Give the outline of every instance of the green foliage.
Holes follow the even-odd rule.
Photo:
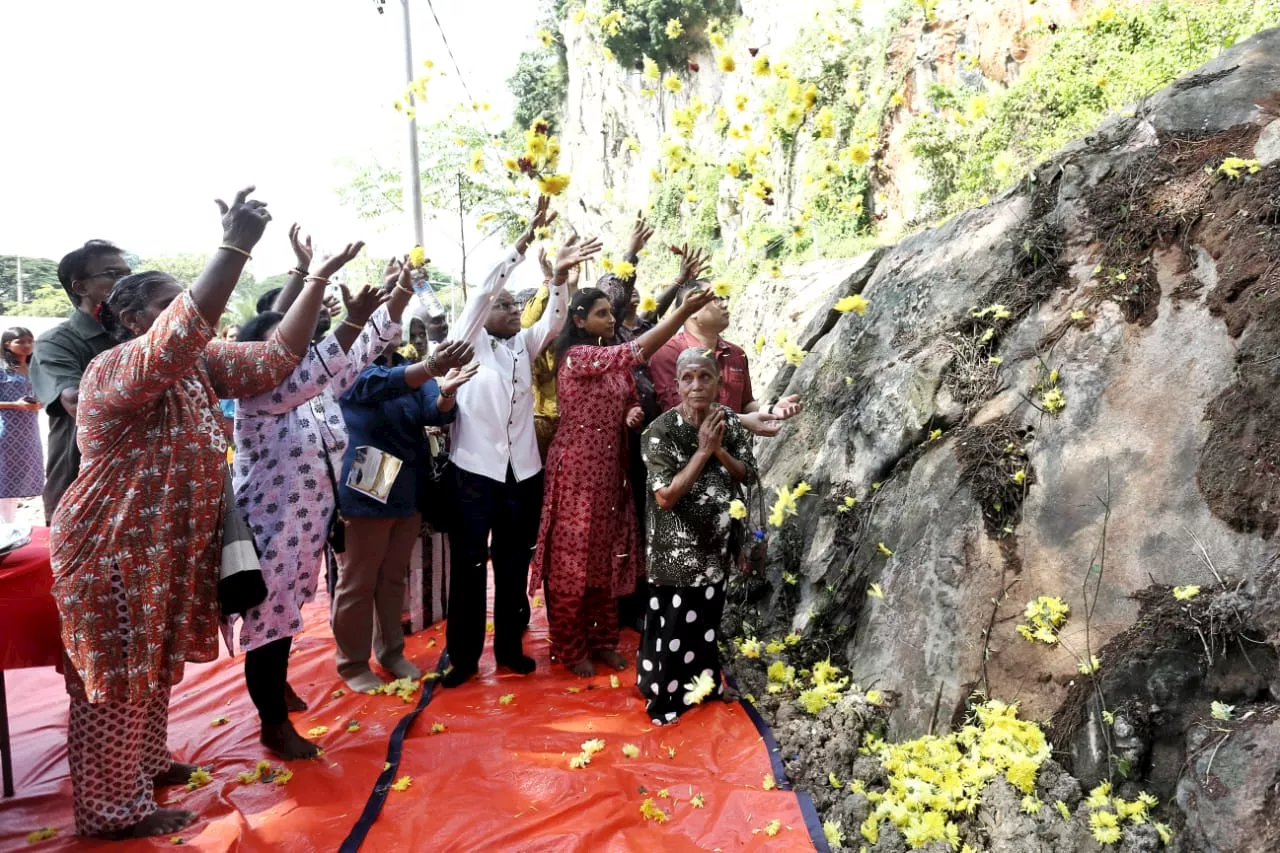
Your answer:
[[[644,56],[649,56],[664,70],[684,71],[690,56],[707,48],[706,29],[712,19],[727,17],[735,11],[737,3],[728,0],[604,0],[603,13],[620,11],[624,14],[616,34],[605,33],[604,43],[623,67],[640,67]],[[684,32],[677,39],[669,38],[666,31],[668,22],[673,19],[681,20]]]
[[[482,127],[456,118],[419,126],[420,175],[425,217],[438,217],[450,226],[450,234],[458,234],[457,243],[465,255],[479,243],[470,237],[471,223],[480,223],[482,234],[512,241],[523,227],[524,199],[512,193],[512,181],[500,164],[489,162],[495,155],[494,142]],[[405,206],[401,169],[374,161],[362,164],[348,163],[351,178],[338,190],[341,202],[353,208],[361,218],[376,221],[404,215]],[[483,151],[483,167],[479,172],[472,168],[476,151]],[[459,218],[467,224],[467,228],[454,230]]]
[[[513,115],[513,126],[524,129],[540,116],[546,119],[553,134],[558,131],[567,95],[568,75],[562,52],[545,48],[537,50],[521,52],[514,73],[507,81],[508,88],[517,101]]]
[[[149,257],[142,260],[139,266],[135,267],[135,272],[150,270],[158,270],[169,274],[182,284],[189,286],[194,282],[209,260],[209,254],[182,253],[181,254]],[[247,278],[252,279],[252,275]]]
[[[1043,56],[1006,92],[989,94],[965,86],[933,87],[929,94],[933,112],[914,120],[907,135],[927,177],[926,213],[931,216],[948,215],[976,204],[984,197],[1016,182],[1031,165],[1068,142],[1090,131],[1108,114],[1165,86],[1178,76],[1206,62],[1232,43],[1280,22],[1280,0],[1160,0],[1145,6],[1105,7],[1080,24],[1059,31]]]
[[[564,19],[566,0],[543,0],[538,21],[539,33],[550,37],[551,43],[520,53],[514,74],[507,80],[507,86],[517,103],[513,115],[513,128],[522,131],[540,116],[547,121],[553,133],[557,133],[567,96],[568,70],[566,49],[560,34],[560,24]]]
[[[17,288],[18,258],[14,256],[0,257],[0,312],[4,312],[4,308],[13,309],[5,312],[25,316],[64,316],[69,309],[69,301],[57,278],[57,262],[49,259],[21,257],[21,267],[24,305],[19,306]],[[41,302],[41,311],[30,310],[37,299]],[[47,308],[54,308],[53,313],[41,313]]]

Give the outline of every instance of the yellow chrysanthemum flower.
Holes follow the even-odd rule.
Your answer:
[[[537,181],[539,189],[543,195],[554,196],[560,195],[569,185],[570,181],[570,176],[566,174],[553,174],[540,179]]]
[[[673,74],[668,74],[663,80],[663,88],[672,93],[680,93],[683,89],[683,83],[677,75]]]
[[[736,70],[736,63],[732,55],[726,53],[718,54],[717,61],[718,67],[722,72],[731,73]]]

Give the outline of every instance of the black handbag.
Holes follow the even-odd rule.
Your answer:
[[[757,471],[750,469],[748,481],[744,486],[745,492],[744,502],[747,512],[746,518],[735,521],[731,543],[736,549],[739,569],[748,576],[763,577],[767,558],[769,540],[764,500],[764,490]]]
[[[322,453],[324,459],[326,470],[332,486],[334,498],[334,509],[329,524],[327,535],[327,541],[334,554],[343,554],[345,550],[345,519],[340,508],[338,479],[331,462],[328,444],[325,440],[323,430],[328,427],[324,422],[322,406],[318,411],[314,406],[311,414],[317,419],[318,427],[317,434],[320,438]]]
[[[419,465],[417,503],[422,519],[438,533],[448,533],[454,526],[456,484],[454,467],[448,456],[446,444],[442,439],[438,453],[426,455],[424,462]]]

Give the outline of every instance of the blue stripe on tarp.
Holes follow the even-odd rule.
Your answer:
[[[744,696],[739,702],[762,738],[767,749],[774,778],[778,788],[795,794],[802,813],[807,831],[816,850],[820,853],[831,853],[816,807],[806,791],[793,789],[780,754],[780,748],[771,729],[752,702],[748,701]],[[725,680],[735,691],[739,689],[735,679],[727,673],[723,673]]]
[[[373,789],[360,816],[339,849],[340,853],[356,853],[379,815],[398,771],[405,737],[413,723],[432,698],[438,678],[424,681],[420,698],[414,709],[399,721],[389,738],[386,762],[387,766],[376,779]],[[448,665],[448,653],[446,648],[441,655],[436,670],[438,676],[443,674]]]

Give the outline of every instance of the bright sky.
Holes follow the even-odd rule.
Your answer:
[[[259,278],[283,271],[293,263],[286,230],[295,219],[312,232],[319,246],[365,238],[375,256],[406,252],[414,242],[408,217],[383,234],[339,205],[336,191],[348,173],[337,161],[377,156],[400,164],[407,146],[407,122],[390,108],[405,83],[401,0],[387,0],[384,15],[377,14],[373,0],[65,0],[58,2],[5,0],[0,6],[0,83],[4,116],[0,155],[0,253],[56,258],[90,238],[108,239],[141,256],[211,250],[219,242],[220,228],[213,197],[229,198],[240,187],[253,182],[275,217],[250,267]],[[504,85],[521,50],[531,44],[536,0],[435,0],[436,11],[474,97],[494,103],[505,126],[512,103]],[[426,0],[412,0],[415,65],[428,57],[450,75],[431,83],[430,100],[444,110],[463,98]],[[457,244],[428,228],[427,253],[446,270],[457,271]],[[491,241],[472,255],[469,279],[476,280],[503,250]],[[539,277],[531,258],[515,284]]]

